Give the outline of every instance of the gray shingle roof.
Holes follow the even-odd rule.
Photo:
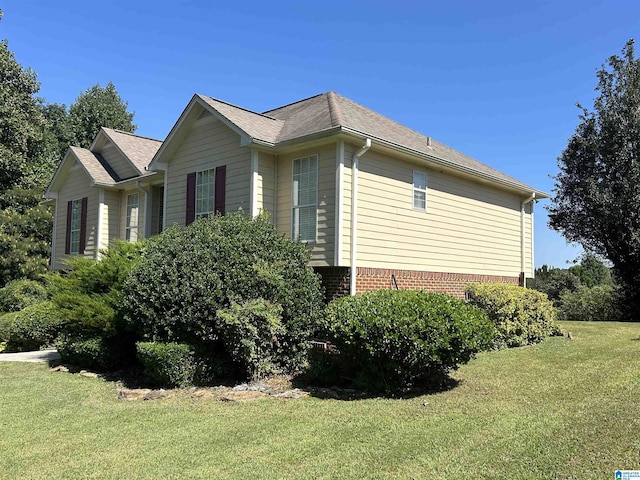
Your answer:
[[[103,127],[104,131],[107,135],[128,158],[141,175],[143,173],[162,144],[162,141],[140,136],[130,133],[118,130]]]
[[[334,92],[317,95],[261,114],[212,98],[201,95],[197,96],[230,123],[246,134],[254,142],[262,142],[277,146],[286,142],[289,143],[309,135],[342,131],[370,138],[377,141],[427,157],[433,161],[499,182],[507,184],[528,192],[535,191],[540,197],[548,197],[548,195],[506,174],[388,118]]]
[[[111,185],[115,184],[117,180],[110,174],[100,158],[92,152],[90,150],[78,147],[71,146],[69,147],[71,151],[83,166],[94,182],[102,184]]]
[[[252,138],[269,143],[275,144],[277,141],[285,122],[238,107],[219,100],[208,97],[202,95],[198,95],[200,98],[221,115]]]
[[[512,184],[525,190],[540,192],[524,183],[508,175],[390,119],[334,92],[328,92],[289,105],[265,112],[264,115],[284,120],[285,125],[277,142],[281,142],[329,129],[333,127],[343,127],[360,133],[374,140],[378,139],[444,161],[444,162],[471,172],[481,174]]]

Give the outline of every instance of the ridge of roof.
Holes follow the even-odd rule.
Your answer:
[[[136,134],[136,133],[124,131],[123,130],[115,129],[107,127],[101,127],[105,130],[116,132],[122,134],[124,134],[135,137],[139,139],[149,140],[155,142],[161,143],[164,141],[150,137]]]
[[[228,102],[212,97],[200,94],[196,94],[199,96],[207,100],[211,100],[231,107],[241,110],[245,112],[257,115],[273,120],[278,120],[270,116],[265,113],[256,112],[248,109]]]
[[[261,114],[265,115],[269,113],[270,112],[272,112],[284,109],[309,100],[326,95],[326,93],[320,93],[307,98],[303,99],[284,105],[265,111]]]

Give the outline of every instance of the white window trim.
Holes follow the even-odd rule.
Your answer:
[[[195,220],[215,214],[215,168],[201,170],[196,172],[194,195],[195,195],[194,204]],[[210,193],[211,205],[211,210],[205,211],[198,211],[198,180],[199,176],[206,172],[211,172],[210,174],[211,182],[210,180],[211,189]]]
[[[417,211],[426,212],[428,208],[428,173],[420,170],[412,170],[412,195],[411,199],[412,209]],[[425,204],[424,208],[418,207],[415,204],[415,192],[424,193],[425,200]],[[415,178],[415,173],[423,174],[425,179],[425,187],[424,189],[416,187]]]
[[[70,237],[69,246],[69,253],[76,255],[80,253],[80,249],[82,224],[82,199],[72,200],[72,208],[71,223],[69,233]],[[74,242],[74,233],[77,233],[77,240],[78,241]],[[77,228],[74,228],[74,219],[77,220]],[[76,212],[77,214],[77,219],[76,216]]]
[[[292,159],[291,164],[291,174],[292,172],[291,181],[291,235],[293,240],[302,242],[303,243],[316,243],[318,238],[318,201],[319,179],[319,158],[317,154],[309,155]],[[295,205],[295,199],[293,183],[294,181],[294,170],[295,162],[299,160],[315,158],[316,162],[316,195],[313,203],[301,205]],[[314,238],[310,240],[300,238],[300,236],[295,235],[296,226],[295,223],[295,209],[306,208],[309,207],[315,207],[315,225]]]
[[[126,208],[125,231],[125,240],[129,242],[133,242],[138,240],[139,236],[139,224],[140,202],[140,198],[139,193],[133,193],[127,194]],[[133,215],[131,215],[131,207],[137,207],[135,211],[135,225],[132,221],[133,219]],[[132,241],[131,232],[135,232],[135,238]],[[132,197],[136,197],[136,203],[131,202]]]

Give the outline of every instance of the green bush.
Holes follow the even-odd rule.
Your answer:
[[[561,294],[558,311],[560,320],[597,321],[621,321],[620,296],[619,292],[615,287],[611,285],[602,284],[591,287],[579,286],[575,292],[566,291]]]
[[[11,328],[13,324],[17,312],[8,313],[0,314],[0,352],[4,351],[9,340]]]
[[[64,330],[65,334],[62,348],[75,358],[70,363],[89,368],[110,368],[123,367],[136,362],[135,349],[135,336],[130,332],[118,313],[121,299],[121,286],[130,270],[138,261],[144,248],[144,242],[133,243],[117,242],[102,253],[101,259],[97,261],[78,256],[69,257],[67,261],[71,270],[49,274],[47,280],[52,299],[65,325]],[[100,357],[92,360],[89,356],[92,352]]]
[[[4,287],[0,289],[0,312],[18,312],[28,306],[38,303],[47,299],[47,292],[45,286],[34,280],[16,280],[9,283]]]
[[[237,366],[239,374],[244,377],[257,378],[276,372],[278,368],[277,361],[280,346],[279,340],[285,332],[282,322],[282,307],[276,304],[272,304],[262,299],[253,299],[240,304],[234,302],[226,309],[217,310],[216,323],[222,340],[225,345],[233,363]]]
[[[482,309],[494,323],[497,333],[494,344],[494,348],[514,347],[538,343],[551,334],[556,330],[555,313],[553,305],[546,294],[534,290],[508,284],[497,283],[493,284],[479,284],[467,286],[467,291],[470,297],[470,303]]]
[[[55,343],[55,346],[59,353],[62,361],[76,366],[103,371],[111,370],[119,365],[118,359],[114,358],[114,348],[103,338],[99,336],[91,336],[76,334],[61,333]]]
[[[63,321],[59,318],[57,310],[50,301],[46,301],[31,305],[21,311],[16,313],[10,330],[7,350],[16,351],[26,351],[37,350],[43,347],[51,346],[63,327]]]
[[[264,216],[253,219],[248,215],[234,214],[200,219],[187,227],[174,226],[148,241],[144,256],[124,283],[122,303],[124,316],[143,339],[167,343],[174,342],[189,344],[195,351],[213,352],[220,362],[238,357],[236,364],[247,375],[274,369],[289,371],[299,368],[306,360],[307,341],[323,310],[323,295],[319,278],[307,264],[311,256],[303,244],[286,239]],[[268,332],[273,333],[273,339],[266,339]]]
[[[392,391],[439,381],[452,370],[469,361],[475,353],[487,348],[493,338],[494,331],[493,327],[482,311],[460,300],[444,294],[409,291],[398,291],[384,290],[338,299],[328,305],[320,334],[337,347],[340,355],[333,355],[343,365],[348,366],[340,374],[350,376],[349,380],[358,386],[373,391]]]
[[[197,366],[194,353],[187,344],[170,343],[138,342],[136,345],[138,358],[143,366],[145,375],[154,386],[169,387],[185,387],[193,384]]]

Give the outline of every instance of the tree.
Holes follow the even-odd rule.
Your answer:
[[[46,123],[35,96],[40,87],[36,79],[36,73],[29,69],[23,68],[15,59],[6,41],[0,41],[0,205],[6,191],[13,188],[31,188],[42,186],[44,182],[42,177],[51,174],[53,167],[42,162],[41,154],[43,134]]]
[[[65,105],[56,103],[47,104],[41,105],[41,110],[47,124],[47,127],[44,134],[44,140],[43,155],[53,158],[56,166],[64,156],[69,146],[73,144],[75,139],[75,135],[70,122],[69,113]]]
[[[47,122],[43,114],[41,102],[36,96],[40,88],[35,72],[28,68],[24,68],[17,62],[6,41],[0,41],[0,287],[12,280],[22,278],[36,278],[46,271],[49,255],[52,215],[48,208],[41,205],[42,191],[50,178],[57,162],[55,156],[47,155],[44,141]]]
[[[614,273],[622,284],[626,306],[636,313],[640,311],[640,61],[634,56],[634,42],[630,39],[622,50],[622,57],[613,54],[597,73],[598,83],[596,90],[599,94],[594,103],[593,112],[582,107],[579,125],[558,160],[560,172],[555,178],[554,196],[549,207],[549,225],[570,241],[580,243],[586,251],[604,257],[612,263]]]
[[[73,144],[80,147],[88,148],[91,144],[102,126],[133,133],[138,127],[132,123],[134,113],[127,112],[128,103],[122,100],[111,81],[104,89],[98,83],[79,95],[74,104],[70,106],[69,115],[70,128],[73,132]]]
[[[601,259],[594,255],[589,253],[584,253],[574,262],[577,263],[567,270],[577,276],[580,280],[580,284],[590,288],[599,285],[613,285],[613,281],[609,267]]]

